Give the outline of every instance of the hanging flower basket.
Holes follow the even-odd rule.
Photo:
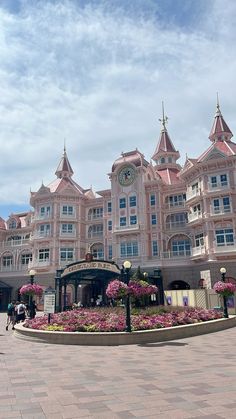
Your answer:
[[[141,280],[137,281],[135,280],[131,280],[129,283],[129,294],[137,298],[144,296],[149,296],[158,292],[158,288],[154,285],[149,284],[147,281]]]
[[[106,290],[106,294],[108,298],[119,299],[127,295],[128,293],[128,286],[123,282],[118,280],[114,280],[109,283],[107,288]]]
[[[114,280],[109,283],[106,291],[106,295],[110,298],[116,299],[121,298],[127,295],[128,294],[131,296],[138,298],[144,296],[146,296],[157,293],[158,289],[155,285],[151,285],[147,282],[142,280],[137,281],[135,280],[131,280],[128,285],[123,282],[118,280]]]
[[[26,284],[21,287],[19,292],[20,292],[21,295],[23,295],[34,296],[32,295],[42,296],[43,292],[43,290],[42,286],[35,284]]]
[[[233,296],[236,291],[236,285],[232,283],[220,281],[219,281],[214,284],[213,288],[217,294],[220,294],[221,296],[228,297]]]

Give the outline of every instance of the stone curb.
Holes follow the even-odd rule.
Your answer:
[[[44,331],[26,328],[21,324],[17,324],[15,327],[14,336],[17,338],[30,341],[51,344],[78,345],[97,346],[111,346],[122,345],[141,344],[167,341],[191,337],[204,334],[212,333],[234,327],[236,326],[236,316],[231,316],[227,319],[224,318],[205,322],[179,326],[169,328],[137,331],[131,333],[121,332],[104,332],[100,333],[92,332],[58,332]]]

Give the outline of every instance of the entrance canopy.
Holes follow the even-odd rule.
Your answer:
[[[116,277],[120,274],[120,270],[117,264],[113,263],[115,262],[96,260],[89,261],[82,261],[73,263],[67,266],[62,273],[61,277],[65,279],[71,279],[75,278],[82,279],[94,279],[92,278],[102,279],[104,276],[104,279],[111,279],[112,277]]]

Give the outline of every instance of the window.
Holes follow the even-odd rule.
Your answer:
[[[136,215],[132,215],[131,217],[130,215],[130,225],[136,225],[137,223],[137,216]]]
[[[183,240],[177,240],[172,242],[172,251],[175,256],[181,256],[190,255],[191,251],[190,250],[191,247],[190,240],[186,239],[181,239]]]
[[[171,207],[178,206],[183,206],[186,200],[186,194],[184,193],[185,194],[173,195],[168,197],[169,206]]]
[[[124,197],[119,199],[121,200],[118,202],[120,202],[119,207],[122,208],[126,208],[126,198]]]
[[[61,226],[61,230],[62,234],[64,234],[69,233],[69,234],[73,233],[73,224],[67,223],[63,223]]]
[[[99,237],[101,237],[103,234],[103,225],[101,224],[97,224],[99,225],[93,225],[89,227],[88,232],[88,238]]]
[[[215,231],[216,239],[217,246],[227,246],[234,245],[234,240],[233,229],[231,228],[228,228],[224,229],[220,229]]]
[[[122,226],[126,226],[126,217],[120,217],[120,224],[121,228]]]
[[[49,259],[50,254],[50,250],[47,248],[45,249],[39,249],[38,254],[38,258],[39,262],[48,261]]]
[[[62,215],[66,215],[70,216],[74,215],[74,207],[72,206],[67,205],[63,205],[62,208]]]
[[[172,163],[172,157],[168,157],[168,163]]]
[[[156,214],[151,214],[151,223],[152,225],[156,225],[157,223],[157,218]]]
[[[42,218],[46,218],[50,216],[51,208],[50,206],[42,206],[44,207],[40,207],[40,217]]]
[[[120,256],[123,257],[127,257],[138,256],[138,242],[134,241],[132,242],[124,242],[120,243]]]
[[[163,156],[160,160],[160,163],[163,164],[165,163],[165,158]]]
[[[200,204],[198,204],[194,206],[193,209],[193,213],[200,213],[201,212],[201,208]]]
[[[11,219],[9,222],[9,229],[13,229],[17,228],[17,224],[15,219]]]
[[[89,210],[88,217],[89,220],[93,219],[102,218],[103,216],[103,208],[101,207],[99,208],[93,208]]]
[[[107,204],[107,209],[108,213],[111,213],[112,211],[112,204],[113,203],[109,202]]]
[[[220,174],[220,182],[221,186],[227,186],[228,185],[227,176],[226,174],[222,174],[221,176]]]
[[[136,207],[136,196],[130,196],[129,199],[129,206],[132,207]]]
[[[158,245],[156,240],[152,241],[152,256],[158,256]]]
[[[156,197],[153,193],[151,196],[150,194],[150,204],[151,206],[155,206],[156,202]]]
[[[32,254],[28,253],[30,254],[22,254],[21,257],[21,264],[24,265],[28,265],[29,262],[32,261]]]
[[[60,261],[73,261],[74,259],[74,249],[72,248],[61,248],[60,251]]]
[[[38,232],[40,236],[49,236],[50,234],[50,224],[41,224],[38,228]]]
[[[200,247],[204,245],[204,237],[203,233],[198,233],[200,234],[195,235],[195,245],[196,247]]]
[[[4,267],[8,267],[12,266],[13,262],[13,258],[12,255],[5,255],[7,256],[3,256],[2,261],[3,259],[3,265]]]
[[[112,247],[112,245],[108,245],[108,259],[111,260],[113,256]]]
[[[110,219],[108,222],[108,231],[112,231],[112,222]]]
[[[217,187],[217,177],[216,176],[212,176],[211,179],[211,186],[212,188]]]
[[[104,254],[103,245],[97,245],[93,246],[92,250],[92,254],[95,259],[104,259]]]
[[[193,192],[195,192],[195,193],[199,191],[198,182],[194,184],[191,186]]]
[[[170,229],[171,228],[178,228],[182,227],[186,225],[187,218],[187,214],[185,213],[179,213],[175,214],[171,214],[171,215],[167,217],[166,226],[166,227]]]
[[[228,197],[223,197],[222,201],[223,203],[223,208],[224,212],[229,212],[231,211],[230,204],[230,198]]]

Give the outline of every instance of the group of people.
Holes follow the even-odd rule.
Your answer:
[[[34,318],[36,314],[36,305],[34,300],[30,305],[23,303],[25,302],[17,301],[13,301],[8,304],[7,311],[7,320],[6,329],[7,331],[10,325],[11,325],[13,331],[15,328],[15,324],[24,321],[26,318],[26,316],[30,318]]]

